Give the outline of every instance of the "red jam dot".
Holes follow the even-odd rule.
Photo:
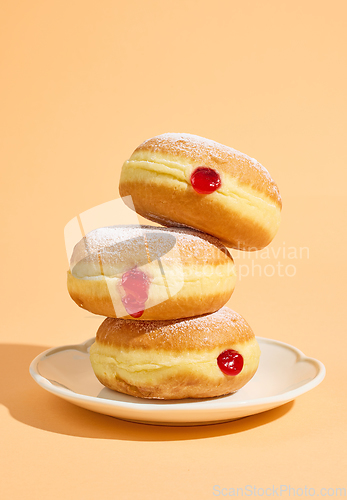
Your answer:
[[[191,184],[193,188],[197,193],[202,194],[210,194],[217,190],[221,185],[221,180],[219,174],[214,170],[210,168],[201,166],[195,169],[190,178]]]
[[[241,371],[243,367],[244,362],[243,358],[241,354],[234,350],[226,350],[219,355],[217,359],[218,366],[223,373],[227,375],[234,375],[232,376],[238,375]]]
[[[145,302],[147,301],[150,281],[145,273],[135,267],[124,273],[122,277],[121,284],[126,296],[122,297],[122,302],[128,314],[135,318],[141,317],[145,308]]]

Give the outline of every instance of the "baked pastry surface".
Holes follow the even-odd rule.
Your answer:
[[[68,291],[73,300],[81,307],[93,313],[110,317],[130,317],[134,320],[159,320],[184,318],[214,312],[220,308],[229,300],[236,283],[236,274],[234,262],[227,249],[215,238],[188,228],[174,229],[149,226],[114,226],[95,230],[89,233],[75,246],[72,256],[67,278]],[[135,269],[141,278],[141,272],[148,280],[148,297],[137,309],[144,312],[137,317],[130,314],[132,310],[125,306],[124,274]]]
[[[266,169],[254,159],[234,149],[204,138],[189,134],[164,134],[150,139],[141,144],[124,164],[122,169],[119,190],[122,197],[130,195],[136,211],[148,219],[164,225],[183,225],[195,228],[217,237],[227,246],[244,250],[258,250],[269,244],[274,237],[279,227],[282,203],[278,188]],[[218,173],[221,181],[220,187],[210,194],[199,194],[192,187],[191,176],[198,167],[205,167]]]
[[[108,388],[134,396],[145,398],[168,399],[199,398],[213,397],[228,394],[238,390],[250,380],[257,370],[260,354],[260,349],[251,328],[241,316],[226,306],[215,313],[188,319],[169,321],[137,321],[107,318],[101,325],[97,333],[95,342],[90,349],[90,358],[93,369],[100,382]],[[238,352],[243,357],[244,363],[241,372],[236,375],[225,375],[218,366],[217,359],[220,354],[229,349]]]

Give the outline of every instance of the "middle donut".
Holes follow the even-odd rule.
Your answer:
[[[71,259],[68,274],[68,291],[73,300],[81,307],[93,313],[110,317],[146,320],[164,320],[185,318],[215,312],[227,303],[237,282],[234,262],[229,252],[217,238],[191,229],[166,228],[150,226],[112,226],[94,230],[89,233],[75,246]]]

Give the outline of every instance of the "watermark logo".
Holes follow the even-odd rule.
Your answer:
[[[237,265],[238,280],[249,277],[261,277],[270,278],[274,277],[287,278],[292,278],[297,275],[298,262],[309,259],[310,253],[308,246],[298,246],[288,245],[284,241],[279,247],[269,246],[260,251],[253,251],[248,252],[237,250],[233,252],[233,256]]]
[[[306,485],[302,487],[293,487],[289,485],[279,485],[277,486],[273,485],[266,487],[258,487],[254,485],[247,485],[243,487],[232,488],[224,487],[220,485],[214,485],[212,489],[212,493],[214,497],[279,497],[283,496],[288,497],[313,497],[317,496],[324,497],[346,497],[346,488],[342,487],[323,487],[318,489],[313,487],[310,487]]]
[[[202,259],[197,266],[183,265],[182,258],[174,233],[152,226],[142,225],[135,210],[131,195],[109,201],[81,213],[68,222],[64,230],[66,251],[70,266],[69,283],[78,287],[77,280],[84,280],[84,288],[87,284],[87,280],[94,280],[90,287],[98,280],[99,290],[111,299],[114,316],[119,318],[131,315],[139,318],[143,311],[168,300],[178,294],[185,284],[196,281],[197,273],[207,287],[218,279],[224,282],[230,279],[233,283],[246,277],[282,277],[291,278],[296,275],[298,260],[309,259],[309,247],[298,247],[283,245],[277,248],[267,247],[260,251],[231,250],[234,261],[230,258],[228,250],[222,246],[215,247],[208,259]],[[83,300],[73,296],[69,287],[70,295],[83,308]],[[219,259],[221,250],[229,257],[224,262]]]
[[[184,276],[180,253],[176,243],[176,238],[172,233],[157,230],[153,225],[151,229],[141,224],[135,211],[131,197],[115,199],[83,212],[69,221],[64,230],[66,250],[72,277],[77,279],[102,281],[106,286],[112,302],[115,316],[120,317],[131,315],[136,317],[142,313],[144,308],[149,308],[167,300],[178,293],[184,285]]]

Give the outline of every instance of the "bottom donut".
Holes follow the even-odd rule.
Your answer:
[[[107,318],[98,329],[95,342],[90,348],[90,359],[96,377],[106,387],[136,397],[155,399],[207,398],[225,395],[237,391],[251,379],[258,368],[260,353],[259,347],[251,328],[241,316],[226,306],[214,313],[186,319],[161,321],[136,321],[121,319]]]

